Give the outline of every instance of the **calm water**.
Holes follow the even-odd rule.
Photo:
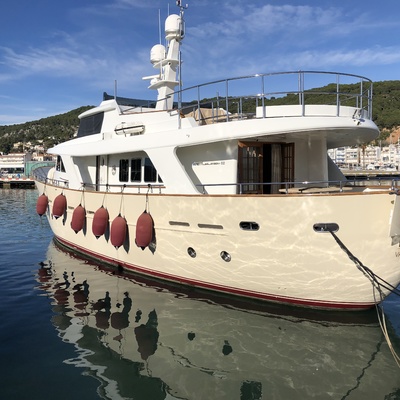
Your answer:
[[[118,273],[74,257],[55,246],[47,221],[38,217],[35,212],[37,193],[32,190],[0,190],[0,318],[1,399],[136,399],[140,400],[181,399],[255,400],[265,399],[400,399],[400,372],[383,337],[373,312],[337,320],[336,315],[294,313],[294,310],[279,308],[249,308],[220,299],[210,298],[191,292],[185,293]],[[400,352],[400,299],[393,297],[384,302],[393,346]]]

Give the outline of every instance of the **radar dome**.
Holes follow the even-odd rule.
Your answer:
[[[166,55],[166,51],[164,46],[160,44],[159,44],[152,46],[150,53],[150,59],[152,64],[154,65],[160,62],[165,59]]]
[[[174,39],[179,40],[183,37],[182,22],[180,15],[172,14],[168,16],[165,22],[165,28],[166,40],[170,40]]]

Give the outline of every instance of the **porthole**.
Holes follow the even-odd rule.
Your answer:
[[[259,224],[255,222],[249,221],[241,221],[239,224],[239,225],[242,230],[251,231],[258,231],[259,229]]]
[[[175,221],[169,221],[169,224],[172,226],[183,226],[188,227],[191,225],[187,222]]]
[[[337,232],[339,229],[339,225],[336,223],[317,223],[313,225],[313,227],[314,231],[319,233],[332,232]]]
[[[191,247],[190,246],[187,250],[188,255],[193,258],[197,257],[196,256],[196,251]]]
[[[223,250],[220,254],[221,258],[226,262],[230,262],[231,260],[231,256],[228,252],[224,251]]]
[[[198,226],[199,228],[214,229],[223,229],[223,226],[221,225],[207,224],[203,224],[199,223]]]

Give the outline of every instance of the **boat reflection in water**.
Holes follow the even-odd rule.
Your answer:
[[[344,321],[346,314],[340,314],[342,321],[327,320],[311,314],[304,320],[304,310],[298,311],[303,317],[287,314],[287,310],[275,306],[271,309],[257,309],[255,305],[246,309],[233,304],[225,299],[210,299],[196,292],[184,293],[151,284],[139,278],[95,265],[70,255],[51,242],[48,251],[48,260],[39,268],[38,279],[41,289],[46,291],[53,300],[53,322],[62,340],[75,345],[77,356],[66,363],[85,369],[85,374],[95,377],[100,383],[98,391],[102,398],[169,399],[301,399],[318,398],[349,399],[362,398],[391,399],[400,394],[400,375],[373,313],[352,313],[351,322]],[[397,347],[398,341],[392,329],[391,335]],[[327,317],[333,314],[319,314]]]

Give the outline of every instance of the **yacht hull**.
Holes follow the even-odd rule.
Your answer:
[[[249,298],[315,308],[357,310],[369,308],[381,300],[370,281],[354,262],[354,256],[376,274],[392,285],[397,286],[400,281],[400,248],[393,236],[400,221],[394,221],[400,204],[396,195],[387,190],[327,194],[259,195],[176,195],[107,193],[66,189],[37,181],[38,190],[49,197],[49,205],[46,214],[56,239],[66,247],[100,261],[138,273],[181,284]],[[138,247],[135,242],[137,220],[146,208],[154,222],[153,242],[145,248]],[[127,233],[123,244],[119,247],[113,246],[110,240],[110,229],[112,222],[119,214],[127,221]],[[102,206],[109,212],[109,225],[104,235],[97,238],[92,232],[93,214]],[[81,204],[85,207],[86,219],[84,228],[76,233],[71,227],[73,210]],[[67,206],[63,218],[52,217],[53,200],[61,193],[66,196]],[[315,224],[337,224],[338,230],[333,234],[314,229]]]

